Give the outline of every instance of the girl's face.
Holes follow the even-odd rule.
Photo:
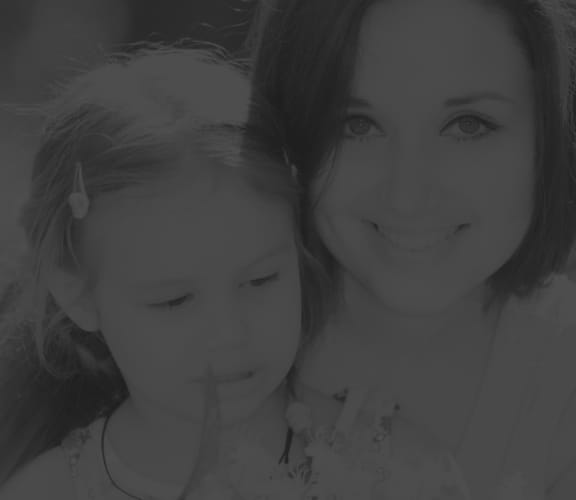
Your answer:
[[[225,176],[217,181],[199,177],[198,173],[182,173],[167,181],[96,200],[93,214],[87,222],[86,249],[95,279],[93,292],[102,331],[125,378],[133,400],[179,417],[197,419],[202,413],[203,375],[209,362],[219,382],[223,419],[232,421],[250,414],[280,385],[293,362],[299,342],[301,312],[298,256],[290,207],[281,202],[271,201],[256,194],[240,181]]]
[[[315,188],[319,201],[316,217],[325,242],[346,271],[385,305],[406,313],[437,312],[464,296],[480,290],[482,284],[512,256],[525,234],[531,218],[534,159],[534,101],[530,67],[519,41],[514,37],[503,14],[471,0],[404,0],[379,2],[369,10],[361,32],[357,65],[340,149],[335,153],[333,169],[321,177]]]

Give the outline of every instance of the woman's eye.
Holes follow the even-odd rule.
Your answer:
[[[344,133],[345,137],[354,139],[355,140],[364,140],[378,135],[382,135],[382,132],[374,121],[368,117],[359,115],[353,115],[346,118],[344,126]]]
[[[460,141],[475,140],[483,137],[500,128],[495,124],[477,116],[471,115],[466,115],[457,118],[450,123],[443,131],[443,135],[449,135]]]
[[[275,273],[268,275],[258,278],[250,280],[246,283],[247,285],[251,287],[256,288],[262,287],[268,284],[270,284],[278,280],[279,276],[279,273]]]
[[[153,304],[151,304],[151,307],[161,309],[174,309],[179,307],[187,303],[194,298],[192,294],[187,294],[182,296],[169,300]]]

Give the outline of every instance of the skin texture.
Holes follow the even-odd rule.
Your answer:
[[[484,281],[510,258],[526,232],[532,209],[534,111],[530,69],[522,49],[500,13],[470,1],[444,0],[431,4],[422,0],[377,3],[369,10],[360,37],[359,52],[344,137],[334,159],[334,168],[316,184],[318,198],[317,221],[325,242],[347,272],[353,294],[391,310],[393,314],[419,315],[439,312],[482,287]],[[468,225],[454,237],[445,238],[463,224]]]
[[[283,438],[282,422],[283,400],[278,390],[294,360],[300,339],[300,289],[297,251],[289,206],[258,195],[233,176],[207,177],[183,169],[183,173],[163,183],[96,200],[86,225],[84,258],[92,276],[92,285],[85,301],[84,323],[101,330],[128,385],[130,397],[111,419],[110,438],[117,452],[144,473],[166,480],[180,479],[187,472],[201,436],[201,424],[206,409],[203,403],[203,378],[207,364],[211,365],[215,376],[255,371],[251,381],[218,385],[218,400],[223,428],[227,428],[246,420],[267,421],[260,429],[273,434],[268,440],[274,453],[279,453]],[[165,456],[161,464],[157,464],[156,456]]]
[[[111,417],[106,437],[108,445],[130,469],[148,479],[185,486],[184,492],[205,491],[207,477],[219,462],[219,442],[240,423],[260,437],[270,454],[280,456],[285,435],[283,382],[293,362],[299,344],[301,315],[298,253],[295,241],[291,206],[257,193],[233,174],[210,175],[219,165],[205,165],[206,171],[186,165],[169,179],[95,199],[84,222],[82,259],[87,274],[62,280],[61,296],[70,298],[65,306],[71,317],[88,329],[101,331],[128,385],[130,396]],[[59,498],[75,498],[69,469],[60,449],[55,447],[21,470],[0,494],[0,498],[27,498],[48,490]],[[219,376],[253,370],[254,374],[249,382],[223,383]],[[86,292],[78,295],[78,280],[90,283]],[[192,162],[207,160],[191,157]]]
[[[385,393],[397,397],[408,420],[421,424],[455,455],[462,446],[492,350],[493,317],[482,312],[485,281],[510,259],[526,234],[533,208],[535,110],[531,72],[525,53],[502,13],[474,1],[446,0],[431,3],[421,0],[376,2],[367,13],[360,35],[358,54],[347,118],[340,146],[315,187],[317,224],[323,239],[343,270],[345,304],[328,327],[325,342],[307,353],[300,370],[300,397],[314,408],[320,422],[333,422],[338,411],[328,397],[348,384],[377,383]]]

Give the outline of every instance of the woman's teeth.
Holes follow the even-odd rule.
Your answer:
[[[429,250],[448,240],[461,230],[465,225],[454,226],[437,230],[403,231],[383,228],[376,224],[374,226],[380,235],[384,237],[387,242],[392,246],[400,250],[411,252],[421,252]]]

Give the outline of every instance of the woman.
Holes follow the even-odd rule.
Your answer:
[[[572,106],[571,13],[562,1],[396,0],[279,0],[263,2],[255,35],[253,82],[285,122],[291,157],[309,194],[306,208],[312,211],[310,234],[318,233],[332,265],[342,300],[318,342],[308,350],[298,372],[297,396],[312,408],[316,423],[331,424],[340,412],[339,392],[349,387],[374,384],[399,403],[403,416],[424,426],[457,455],[475,499],[489,499],[503,483],[514,478],[524,481],[528,493],[550,500],[576,498],[576,368],[572,367],[576,350],[573,305],[576,294],[571,284],[555,275],[563,269],[573,243],[576,226]]]

